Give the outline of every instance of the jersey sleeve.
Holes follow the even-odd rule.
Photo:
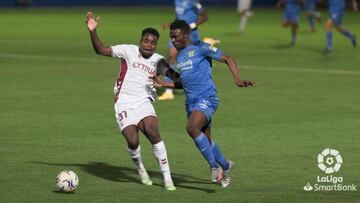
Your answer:
[[[209,44],[202,42],[201,42],[199,46],[200,46],[201,53],[211,58],[216,60],[220,60],[220,59],[224,54],[223,50],[220,49]]]
[[[117,45],[115,46],[111,46],[112,52],[112,57],[117,58],[125,58],[126,54],[125,50],[126,50],[128,46],[126,45]]]
[[[153,56],[154,57],[156,62],[158,62],[163,59],[165,59],[164,56],[160,55],[161,54],[154,53]]]
[[[195,6],[197,13],[201,13],[205,11],[204,10],[201,4],[199,3],[201,2],[195,1]]]

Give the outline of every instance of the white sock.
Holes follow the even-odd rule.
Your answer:
[[[239,29],[240,31],[244,31],[246,26],[248,17],[245,15],[244,15],[240,18],[240,22]]]
[[[171,94],[173,94],[173,89],[169,88],[166,88],[165,92]]]
[[[141,151],[140,144],[137,149],[133,150],[129,148],[128,149],[129,154],[135,164],[138,171],[143,170],[145,170],[144,166],[141,160]]]
[[[166,149],[163,141],[161,141],[153,145],[153,152],[159,164],[161,172],[162,172],[164,178],[164,182],[172,181],[170,171],[169,164],[168,162]]]

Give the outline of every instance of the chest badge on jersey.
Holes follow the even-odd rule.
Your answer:
[[[188,53],[189,58],[190,57],[193,57],[195,55],[195,51],[194,50],[190,50]]]

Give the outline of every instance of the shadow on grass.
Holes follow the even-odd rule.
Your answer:
[[[73,164],[55,163],[51,163],[34,161],[30,163],[46,165],[61,166],[69,166],[78,167],[82,170],[91,175],[111,181],[124,182],[133,182],[138,184],[142,184],[138,177],[137,171],[133,168],[119,166],[115,166],[100,162],[90,162],[87,164]],[[176,187],[196,190],[203,191],[207,193],[215,193],[215,190],[211,189],[207,189],[186,185],[189,184],[212,184],[208,180],[200,179],[195,177],[182,174],[172,173],[172,177]],[[153,178],[157,178],[162,180],[162,173],[155,171],[148,171],[149,175]],[[153,184],[157,186],[162,187],[164,185],[157,184]]]
[[[73,192],[65,192],[54,190],[51,192],[59,194],[67,195],[76,194]]]

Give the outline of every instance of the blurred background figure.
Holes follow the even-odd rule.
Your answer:
[[[24,8],[28,8],[31,4],[31,0],[17,0],[16,2],[16,6],[19,7]]]
[[[343,26],[343,20],[344,12],[346,8],[346,4],[345,0],[329,0],[328,4],[329,14],[328,20],[327,20],[325,25],[326,29],[326,47],[324,51],[324,54],[328,54],[332,52],[332,32],[333,26],[342,34],[352,42],[353,48],[357,46],[356,40],[356,36]],[[356,0],[352,0],[352,7],[354,11],[357,11],[358,9]]]
[[[238,0],[237,6],[237,10],[240,16],[239,31],[239,32],[243,32],[245,29],[248,19],[248,18],[252,16],[252,12],[250,11],[252,0]]]
[[[198,0],[175,0],[174,3],[175,4],[176,20],[183,20],[187,22],[191,28],[191,32],[189,36],[191,41],[194,42],[200,41],[200,36],[198,26],[202,24],[208,20],[208,14],[199,2]],[[168,56],[167,61],[171,66],[171,68],[175,68],[174,66],[176,59],[177,53],[178,53],[176,49],[169,40],[168,49]],[[173,89],[166,88],[163,94],[157,98],[161,101],[168,100],[173,100],[174,98]],[[164,23],[163,26],[164,29],[168,29],[170,24],[171,23]],[[171,78],[165,77],[165,82],[172,82]]]
[[[319,23],[321,20],[321,13],[317,11],[316,12],[316,8],[318,0],[304,0],[304,6],[305,14],[307,17],[308,22],[310,27],[311,32],[316,32],[316,25],[315,21],[316,19]]]
[[[302,1],[300,0],[279,0],[277,3],[277,7],[280,8],[283,4],[284,6],[284,13],[282,22],[282,26],[285,28],[290,27],[291,29],[291,40],[290,45],[293,46],[296,44],[297,40],[297,35],[299,27],[299,20],[301,8],[301,5]]]

